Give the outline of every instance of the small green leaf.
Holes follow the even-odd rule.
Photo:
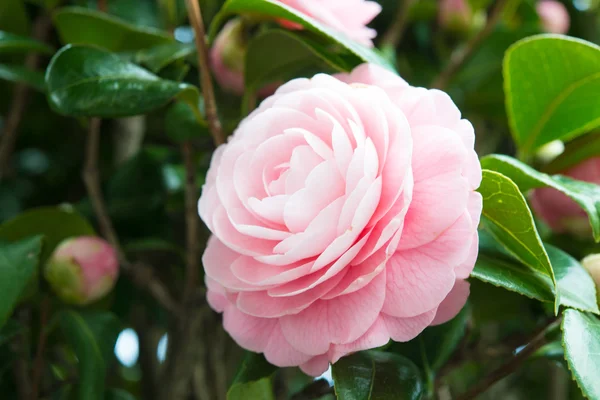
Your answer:
[[[504,75],[506,99],[506,106],[513,135],[522,153],[529,154],[538,147],[557,139],[570,139],[587,132],[600,125],[600,97],[596,96],[600,88],[600,48],[594,44],[578,39],[555,35],[537,35],[517,42],[507,51],[504,61]]]
[[[119,18],[97,11],[79,7],[63,7],[53,15],[54,21],[62,42],[66,44],[83,44],[97,46],[115,52],[122,52],[143,49],[166,43],[174,42],[173,38],[164,32],[151,28],[132,25]]]
[[[59,325],[67,341],[72,347],[78,359],[79,378],[76,391],[78,400],[102,400],[104,396],[104,390],[106,371],[114,354],[114,347],[120,328],[120,323],[114,315],[106,312],[88,313],[80,313],[73,311],[64,311],[59,316]]]
[[[268,363],[262,354],[247,352],[246,356],[241,365],[232,384],[229,389],[227,395],[227,400],[244,400],[248,399],[259,400],[275,400],[273,389],[272,376],[278,368]]]
[[[59,113],[72,116],[120,117],[144,114],[165,105],[174,98],[178,98],[189,103],[195,109],[199,102],[199,94],[197,88],[191,85],[162,79],[138,66],[124,61],[115,55],[93,47],[75,46],[68,45],[61,49],[52,59],[46,73],[46,80],[49,102]]]
[[[342,358],[333,365],[332,371],[335,384],[335,392],[339,400],[402,400],[406,399],[415,400],[420,399],[423,392],[423,384],[419,370],[410,360],[397,354],[374,351],[363,351]]]
[[[483,179],[479,191],[483,197],[482,225],[508,252],[521,262],[539,272],[548,276],[554,281],[554,274],[549,260],[538,233],[531,213],[525,199],[514,182],[500,173],[488,170],[483,170]]]
[[[0,64],[0,79],[6,80],[12,82],[19,83],[23,83],[28,85],[41,92],[45,92],[45,87],[44,76],[41,72],[33,71],[17,65],[12,65]]]
[[[195,53],[195,46],[192,44],[180,43],[177,42],[173,43],[167,43],[138,51],[135,55],[135,61],[148,67],[152,72],[157,73],[174,62],[185,58]]]
[[[564,319],[562,323],[563,339],[563,347],[565,351],[565,356],[571,372],[574,378],[585,396],[590,399],[600,399],[600,381],[598,378],[600,375],[600,320],[595,316],[571,309],[567,309],[564,313]]]
[[[481,163],[484,168],[490,169],[498,172],[510,178],[519,188],[523,192],[533,189],[543,187],[551,187],[563,193],[579,204],[587,212],[593,231],[595,240],[600,242],[600,186],[590,183],[575,180],[564,176],[558,175],[551,176],[537,171],[527,165],[507,156],[501,155],[492,155],[482,158]]]
[[[42,238],[40,235],[17,242],[8,244],[4,243],[0,244],[0,293],[2,293],[2,301],[0,301],[0,328],[4,325],[31,279],[35,274],[38,268],[42,246]]]
[[[596,313],[600,313],[596,298],[596,289],[595,284],[591,276],[580,263],[568,254],[557,248],[550,245],[546,245],[546,249],[554,270],[557,286],[556,304],[555,309],[558,310],[559,305],[578,309],[578,310]]]
[[[13,34],[8,32],[0,31],[0,53],[25,52],[34,51],[49,54],[53,54],[53,49],[44,43],[27,37]]]
[[[298,11],[279,2],[268,0],[228,0],[223,6],[211,25],[210,35],[213,39],[218,32],[218,30],[229,15],[233,14],[237,14],[266,17],[273,19],[284,19],[298,24],[302,26],[308,31],[320,36],[330,44],[339,46],[347,51],[352,59],[351,65],[355,66],[365,62],[369,62],[381,65],[393,70],[393,67],[382,57],[374,51],[355,42],[344,35],[320,24],[319,22]]]
[[[209,133],[206,123],[203,121],[199,121],[191,107],[186,103],[180,102],[176,102],[168,108],[165,118],[165,129],[169,138],[177,142],[181,142],[199,137],[208,135]]]
[[[40,257],[42,265],[53,251],[57,245],[65,239],[76,236],[95,235],[94,229],[83,217],[72,209],[67,207],[44,207],[30,210],[0,225],[0,240],[13,241],[21,240],[36,235],[44,235],[44,247]]]

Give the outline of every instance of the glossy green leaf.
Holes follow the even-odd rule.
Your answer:
[[[195,53],[195,46],[192,44],[173,42],[175,43],[168,43],[141,50],[135,54],[135,61],[148,67],[152,72],[157,73],[174,62],[185,58]]]
[[[273,29],[265,32],[252,39],[248,46],[245,70],[245,79],[246,87],[252,90],[260,89],[263,85],[280,80],[286,81],[305,68],[318,66],[324,63],[328,64],[333,68],[340,71],[348,71],[352,69],[352,64],[349,64],[345,58],[326,48],[322,45],[309,39],[300,37],[284,30]],[[272,53],[277,53],[277,57],[271,57]]]
[[[62,42],[66,44],[81,44],[98,46],[114,52],[119,52],[143,49],[166,43],[174,42],[173,38],[164,32],[151,28],[132,25],[119,18],[97,11],[79,7],[63,7],[53,15],[54,22]]]
[[[176,102],[170,106],[165,117],[165,129],[169,138],[177,142],[180,142],[196,138],[200,136],[205,136],[209,134],[207,124],[203,121],[198,121],[192,109],[187,103],[180,102]]]
[[[403,400],[407,399],[414,400],[420,399],[423,392],[423,385],[421,376],[419,371],[412,361],[397,354],[374,351],[363,351],[342,358],[333,365],[332,370],[337,398],[341,400]]]
[[[513,135],[522,153],[528,154],[537,148],[553,140],[560,139],[569,139],[587,132],[600,125],[600,98],[596,95],[600,89],[600,48],[594,44],[578,39],[555,35],[538,35],[519,41],[507,51],[504,62],[504,71],[506,106]]]
[[[574,378],[585,396],[590,399],[596,399],[600,398],[600,359],[600,320],[595,316],[571,309],[567,309],[564,313],[564,319],[562,323],[563,339],[563,345],[565,352],[565,356],[571,372]]]
[[[44,263],[57,245],[65,239],[76,236],[95,235],[94,230],[87,220],[71,208],[67,207],[44,207],[33,209],[19,215],[13,219],[6,222],[0,226],[0,240],[13,241],[22,240],[31,236],[38,235],[44,235],[44,247],[40,257],[41,262]]]
[[[600,186],[593,184],[576,180],[563,176],[558,175],[552,176],[539,172],[532,168],[510,157],[502,155],[493,155],[482,158],[481,162],[483,167],[489,169],[499,172],[508,177],[515,182],[521,191],[525,192],[531,189],[543,187],[551,187],[563,193],[575,201],[585,210],[588,215],[596,242],[600,241]]]
[[[273,388],[272,376],[278,368],[268,363],[262,354],[247,352],[246,356],[241,365],[232,384],[229,389],[227,395],[227,400],[244,400],[248,399],[265,400],[275,400]]]
[[[199,103],[198,89],[191,85],[161,79],[148,71],[138,66],[124,61],[115,55],[99,49],[91,47],[69,45],[61,49],[52,59],[46,73],[46,80],[49,102],[55,110],[62,114],[73,116],[122,117],[143,114],[165,105],[175,97],[190,103],[196,110]]]
[[[79,313],[75,311],[63,311],[59,317],[59,325],[64,336],[77,356],[79,373],[76,391],[78,400],[102,400],[104,396],[104,390],[106,371],[114,354],[114,346],[120,330],[120,324],[118,320],[113,314],[105,312],[89,313]]]
[[[23,83],[41,92],[45,92],[45,86],[44,77],[41,72],[29,70],[19,65],[12,65],[0,64],[0,79],[16,83]]]
[[[549,260],[538,233],[531,213],[525,199],[514,182],[500,173],[488,170],[483,170],[483,179],[478,191],[482,194],[483,200],[482,224],[502,246],[516,258],[526,265],[541,273],[549,276],[554,282],[554,274]]]
[[[27,285],[36,272],[38,268],[42,246],[42,236],[36,236],[24,240],[8,244],[6,243],[0,244],[0,293],[2,293],[2,301],[0,301],[0,328],[4,325],[17,303]]]
[[[308,31],[313,33],[324,39],[330,44],[340,46],[347,50],[352,59],[350,64],[353,66],[366,62],[375,63],[386,67],[393,70],[393,67],[388,64],[385,59],[374,51],[361,45],[346,37],[342,34],[322,25],[318,22],[304,14],[279,2],[268,0],[228,0],[223,6],[221,10],[211,25],[211,32],[210,36],[214,38],[225,19],[232,14],[250,15],[254,17],[266,17],[272,19],[284,19],[298,24],[302,26]]]
[[[27,37],[13,34],[8,32],[0,31],[0,53],[24,52],[28,52],[32,51],[50,54],[54,51],[52,48],[44,43]]]
[[[557,310],[560,305],[594,313],[600,313],[596,298],[596,289],[595,284],[591,276],[579,262],[568,254],[561,250],[551,245],[546,245],[546,249],[551,262],[556,277],[557,289],[556,304],[555,309]]]

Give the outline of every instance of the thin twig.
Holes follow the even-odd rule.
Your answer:
[[[300,392],[292,396],[291,400],[309,400],[321,398],[323,396],[334,393],[334,390],[325,379],[319,379],[307,386]]]
[[[561,320],[560,318],[550,323],[543,331],[536,334],[526,345],[527,346],[522,349],[508,362],[492,372],[487,376],[478,384],[465,393],[458,397],[457,400],[468,400],[473,399],[486,391],[495,384],[504,378],[516,371],[527,359],[547,342],[546,338],[546,334],[560,324]]]
[[[102,12],[106,12],[107,10],[107,0],[97,0],[97,6],[98,10]]]
[[[187,246],[186,265],[186,284],[184,292],[184,303],[188,302],[196,287],[198,279],[199,257],[199,219],[196,205],[198,197],[198,191],[196,185],[196,166],[194,160],[194,153],[193,144],[189,141],[181,144],[181,152],[184,163],[186,176],[185,185],[185,211],[186,233]]]
[[[40,392],[41,382],[44,366],[44,355],[47,335],[46,326],[48,322],[48,318],[50,303],[48,296],[45,296],[42,300],[40,306],[40,330],[38,338],[37,350],[32,375],[32,385],[31,400],[37,400]]]
[[[2,135],[0,137],[0,178],[4,177],[9,173],[11,156],[18,136],[20,123],[30,98],[31,90],[28,86],[22,83],[19,83],[15,85],[10,108],[6,117]],[[45,13],[36,19],[33,28],[33,38],[40,41],[44,41],[52,26],[50,18]],[[25,58],[25,68],[34,72],[38,67],[42,56],[36,52],[32,52]]]
[[[109,216],[108,210],[105,204],[100,184],[100,178],[98,170],[98,160],[100,137],[100,131],[101,121],[98,117],[90,119],[86,153],[86,162],[83,173],[83,179],[95,213],[102,235],[106,238],[116,251],[123,270],[131,275],[135,283],[141,287],[146,288],[165,309],[178,314],[179,307],[162,283],[156,279],[152,270],[149,266],[141,263],[131,263],[127,258],[122,248]]]
[[[190,22],[195,32],[196,44],[199,68],[199,75],[205,103],[206,114],[211,134],[215,145],[219,145],[225,143],[225,139],[220,121],[218,115],[217,105],[210,73],[209,64],[208,49],[205,37],[205,30],[200,5],[198,0],[186,0],[186,5]]]
[[[410,8],[413,2],[419,0],[402,0],[398,6],[394,20],[384,35],[382,40],[382,44],[389,46],[394,49],[396,49],[400,43],[402,39],[408,20],[408,16]]]
[[[450,81],[474,53],[488,36],[490,35],[502,16],[503,11],[509,0],[497,0],[493,9],[483,29],[476,34],[464,47],[455,51],[451,57],[450,61],[433,83],[432,87],[444,90]]]

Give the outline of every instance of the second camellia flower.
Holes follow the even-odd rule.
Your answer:
[[[362,65],[351,73],[335,77],[321,74],[309,79],[296,79],[284,85],[243,121],[228,143],[215,152],[199,204],[200,215],[213,234],[203,257],[210,305],[224,315],[224,327],[243,348],[264,353],[268,361],[279,366],[299,366],[310,375],[317,375],[346,354],[383,345],[390,340],[409,341],[431,324],[443,323],[456,315],[467,299],[470,285],[465,281],[474,266],[478,247],[477,227],[482,207],[481,197],[475,190],[481,181],[481,169],[474,147],[474,131],[447,95],[440,91],[411,87],[395,74],[373,65]]]

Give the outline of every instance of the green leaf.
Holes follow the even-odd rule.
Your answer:
[[[190,55],[195,53],[195,47],[193,44],[181,43],[176,42],[174,43],[168,43],[141,50],[136,53],[134,58],[136,62],[147,66],[152,72],[157,73],[169,65]]]
[[[35,235],[44,235],[44,247],[41,253],[40,258],[42,265],[53,251],[57,245],[65,239],[76,236],[95,235],[94,229],[82,216],[69,207],[43,207],[41,208],[33,209],[19,215],[13,219],[6,222],[0,226],[0,240],[11,241],[22,240]]]
[[[577,310],[592,312],[597,314],[600,313],[597,302],[595,284],[591,276],[580,263],[568,254],[561,250],[551,245],[546,245],[546,249],[554,270],[557,284],[557,292],[555,309],[557,310],[559,305],[579,309]]]
[[[241,365],[232,384],[229,389],[227,395],[227,400],[244,400],[248,399],[259,400],[276,400],[273,391],[272,376],[278,368],[268,363],[262,354],[247,352],[246,356]]]
[[[19,83],[23,83],[28,85],[41,92],[45,92],[45,83],[43,74],[37,71],[32,71],[21,66],[13,65],[0,64],[0,79],[6,80],[12,82]]]
[[[80,313],[73,311],[64,311],[59,316],[59,325],[66,339],[70,344],[77,357],[79,373],[77,389],[77,398],[83,400],[102,400],[104,396],[104,390],[106,371],[114,354],[114,347],[120,328],[120,323],[114,315],[106,312],[90,313]]]
[[[62,114],[73,116],[93,116],[111,118],[144,114],[165,105],[175,97],[187,102],[196,110],[199,103],[199,94],[197,88],[191,85],[162,79],[137,65],[124,61],[117,56],[97,48],[69,45],[61,49],[52,59],[46,73],[46,80],[49,102],[56,111]]]
[[[4,325],[31,279],[37,270],[39,262],[42,245],[42,236],[36,236],[21,241],[9,244],[0,244],[0,293],[2,293],[2,301],[0,301],[0,328]]]
[[[600,186],[590,183],[579,181],[563,176],[558,175],[552,176],[539,172],[528,166],[510,157],[501,155],[493,155],[485,157],[481,160],[482,167],[496,171],[508,177],[515,182],[521,191],[525,192],[531,189],[543,187],[551,187],[563,193],[579,204],[587,212],[593,230],[595,241],[600,242]]]
[[[214,38],[218,32],[218,30],[228,16],[232,14],[238,14],[265,17],[273,19],[284,19],[298,24],[302,26],[308,31],[313,33],[327,41],[330,44],[340,46],[348,52],[353,66],[366,62],[369,62],[381,65],[394,71],[394,69],[386,60],[374,51],[359,44],[348,38],[342,34],[322,25],[318,22],[304,14],[279,2],[267,0],[228,0],[223,6],[221,10],[214,20],[211,26],[210,37]]]
[[[504,61],[504,72],[506,100],[506,106],[513,135],[522,153],[529,154],[537,148],[553,140],[573,138],[600,126],[600,98],[596,95],[600,89],[600,48],[594,44],[578,39],[555,35],[538,35],[517,42],[507,51]]]
[[[364,351],[342,358],[334,364],[332,369],[336,395],[339,400],[402,400],[406,399],[415,400],[420,399],[423,391],[422,379],[418,368],[408,359],[397,354],[374,351]]]
[[[79,7],[63,7],[53,15],[55,25],[64,44],[79,44],[94,45],[115,52],[132,51],[151,47],[166,43],[174,42],[173,38],[164,32],[151,28],[132,25],[119,18],[97,11]]]
[[[209,134],[207,124],[203,121],[198,121],[191,106],[186,103],[180,102],[176,102],[168,108],[165,118],[165,129],[169,138],[177,142],[181,142],[196,138],[200,136],[205,136]]]
[[[554,274],[549,260],[538,233],[531,213],[525,199],[514,182],[500,173],[488,170],[483,170],[483,179],[479,191],[483,197],[482,224],[505,249],[518,260],[537,271],[548,276],[554,281]]]
[[[27,35],[30,29],[30,25],[25,4],[23,0],[2,0],[2,5],[0,8],[0,30],[10,32],[21,35]]]
[[[571,373],[585,396],[590,399],[596,399],[600,398],[600,381],[598,378],[600,375],[600,322],[597,317],[571,309],[567,309],[564,313],[564,319],[562,323],[563,339],[563,345],[565,352],[565,357],[569,366]]]
[[[548,164],[544,166],[543,171],[550,174],[562,173],[573,166],[577,165],[590,158],[600,155],[600,132],[595,132],[577,138],[567,143],[563,152]]]
[[[53,49],[44,43],[27,37],[13,34],[8,32],[0,31],[0,53],[19,52],[27,52],[34,51],[49,54],[53,54]]]
[[[245,79],[246,87],[251,90],[256,90],[268,83],[289,79],[307,67],[320,65],[323,61],[335,69],[341,71],[350,71],[354,65],[348,63],[345,58],[328,49],[324,46],[312,40],[295,35],[287,31],[276,29],[265,32],[253,38],[248,45],[245,69]],[[278,57],[271,57],[275,52]]]

